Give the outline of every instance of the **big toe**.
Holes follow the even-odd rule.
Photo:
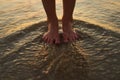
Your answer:
[[[63,36],[63,39],[65,40],[63,40],[65,43],[68,42],[68,38],[65,36]]]
[[[53,39],[48,39],[50,40],[46,43],[50,44],[53,44],[54,40]]]
[[[55,40],[55,44],[59,44],[60,42],[59,38]]]

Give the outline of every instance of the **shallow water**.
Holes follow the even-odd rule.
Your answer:
[[[4,37],[8,35],[24,28],[28,25],[33,24],[36,22],[39,22],[46,19],[45,13],[43,9],[43,7],[41,3],[41,0],[34,0],[36,1],[30,0],[9,0],[3,0],[1,1],[0,2],[0,34],[0,38]],[[92,23],[92,24],[96,24],[107,29],[109,29],[116,32],[120,32],[120,0],[88,0],[77,0],[76,8],[75,9],[74,14],[74,18],[77,19]],[[57,13],[60,19],[62,16],[62,2],[61,0],[57,0]]]
[[[80,19],[82,19],[86,21],[91,22],[91,23],[100,25],[100,26],[105,28],[108,29],[109,29],[116,32],[120,32],[120,9],[119,11],[120,4],[120,0],[99,0],[101,1],[97,0],[88,0],[90,1],[86,0],[79,0],[81,1],[77,3],[76,13],[79,13],[75,15],[81,16],[80,17]],[[77,12],[78,11],[80,12]]]
[[[78,29],[78,34],[82,35],[80,39],[75,42],[71,44],[62,44],[59,46],[50,46],[44,43],[41,37],[42,37],[43,33],[45,33],[47,26],[45,21],[46,17],[40,0],[2,0],[0,3],[0,58],[0,80],[46,80],[47,75],[48,79],[47,80],[51,80],[51,79],[52,78],[57,77],[52,74],[54,73],[58,77],[62,78],[63,72],[67,72],[65,77],[67,77],[69,73],[71,77],[73,73],[77,73],[76,72],[73,71],[78,70],[77,72],[80,76],[83,79],[78,79],[81,80],[86,80],[85,77],[88,80],[119,80],[120,74],[120,67],[119,69],[120,63],[120,27],[120,13],[119,9],[120,5],[120,0],[77,0],[77,2],[74,14],[74,18],[78,20],[74,20],[74,27]],[[57,13],[60,19],[62,16],[62,4],[61,0],[56,0],[57,2]],[[87,75],[88,74],[89,74],[90,78],[86,77]],[[75,65],[72,68],[71,65]],[[74,76],[75,78],[76,74],[73,74]],[[89,70],[86,68],[89,67]],[[68,67],[69,65],[69,69],[67,69]],[[53,80],[57,80],[56,79],[52,79]],[[70,78],[73,80],[75,79]]]

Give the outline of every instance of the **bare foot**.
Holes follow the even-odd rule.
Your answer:
[[[64,42],[70,42],[68,41],[72,42],[75,41],[78,37],[78,36],[75,31],[72,27],[72,23],[73,22],[69,21],[62,20],[63,28],[62,26],[63,30],[63,34]]]
[[[56,22],[49,22],[48,25],[48,30],[43,36],[44,41],[50,44],[54,44],[52,43],[59,44],[60,43],[58,31],[58,22],[54,21]]]

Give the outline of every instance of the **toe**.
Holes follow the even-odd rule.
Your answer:
[[[65,36],[64,41],[65,43],[69,41],[68,40]]]
[[[72,38],[72,41],[76,41],[74,40],[76,39],[74,35]]]
[[[43,35],[42,39],[45,41],[47,41],[47,39],[48,39],[46,35]]]
[[[49,39],[48,37],[47,43],[50,43],[51,41],[50,37]]]
[[[76,33],[72,35],[72,41],[75,41],[77,36],[76,37]]]
[[[45,39],[47,38],[43,35],[42,39],[46,40]]]
[[[65,39],[64,42],[67,43],[68,41],[69,40]]]
[[[59,44],[60,42],[59,38],[55,40],[55,44]]]
[[[70,42],[72,41],[72,37],[70,37],[68,38]]]
[[[63,36],[64,42],[67,43],[68,42],[68,38],[64,35]]]
[[[46,37],[44,37],[44,41],[47,42],[48,40],[48,38]]]
[[[51,44],[53,44],[53,39],[52,39],[48,42]]]
[[[77,40],[79,37],[79,36],[76,32],[75,37]]]
[[[78,34],[77,32],[76,34],[79,39],[80,35],[79,32]]]
[[[45,40],[47,44],[48,42],[49,44],[50,39],[48,38]]]

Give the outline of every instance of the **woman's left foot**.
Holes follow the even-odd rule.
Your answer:
[[[75,41],[78,37],[78,36],[74,29],[72,29],[72,22],[67,20],[62,20],[62,26],[63,24],[62,28],[63,30],[63,34],[64,42],[70,42],[68,41],[72,42]]]

